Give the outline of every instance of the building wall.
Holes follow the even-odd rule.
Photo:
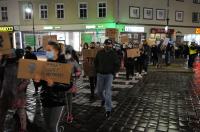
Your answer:
[[[116,0],[58,0],[60,1],[54,0],[34,0],[34,13],[35,25],[61,25],[76,24],[99,23],[103,23],[114,22],[115,20],[114,16],[115,10],[114,12],[115,7],[114,6],[114,1]],[[80,19],[78,16],[78,3],[80,2],[87,2],[88,4],[88,18],[86,19]],[[102,1],[106,1],[107,3],[107,17],[105,18],[98,18],[97,15],[97,2],[101,2]],[[24,6],[27,5],[27,1],[19,1],[20,9],[20,24],[23,26],[31,25],[32,24],[32,20],[24,20],[24,15],[23,17],[24,11]],[[63,19],[57,19],[56,17],[56,13],[55,4],[58,3],[64,3],[65,11],[65,18]],[[43,3],[48,4],[48,18],[47,20],[43,20],[39,18],[39,5]]]
[[[8,10],[8,21],[4,22],[0,21],[0,25],[18,25],[20,24],[19,17],[19,10],[18,1],[16,0],[0,0],[0,7],[2,6],[6,6]]]
[[[121,23],[140,25],[156,26],[157,25],[164,26],[167,24],[166,20],[156,20],[156,9],[167,9],[167,0],[119,0],[120,3],[119,14],[118,22]],[[174,27],[189,27],[187,28],[194,26],[200,26],[200,23],[192,23],[192,12],[200,12],[200,4],[194,4],[193,5],[192,0],[184,0],[184,2],[180,2],[175,0],[169,0],[170,4],[169,11],[169,20],[170,18],[169,25],[170,25]],[[133,6],[140,7],[140,19],[135,19],[129,18],[129,6]],[[153,8],[153,20],[149,20],[143,19],[143,9],[144,7],[151,8]],[[175,19],[175,12],[178,11],[184,11],[184,18],[183,22],[176,22]],[[186,30],[184,29],[183,29],[184,31]]]

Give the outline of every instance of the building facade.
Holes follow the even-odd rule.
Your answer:
[[[19,24],[20,26],[19,12],[19,8],[18,1],[14,0],[0,0],[0,31],[4,31],[2,32],[9,31],[7,32],[13,33],[13,43],[15,43],[15,46],[18,45],[18,47],[23,47],[21,46],[22,42],[20,30]]]
[[[125,32],[134,34],[132,39],[136,39],[139,37],[143,38],[142,34],[137,32],[134,28],[144,29],[140,32],[144,33],[145,37],[150,38],[158,39],[167,37],[166,36],[166,29],[169,29],[168,33],[173,40],[181,41],[185,40],[190,41],[193,39],[200,41],[200,36],[195,33],[196,32],[196,28],[200,26],[200,19],[199,15],[200,11],[200,5],[198,0],[142,0],[119,0],[119,10],[118,15],[117,22],[125,25],[126,27],[124,31]]]
[[[111,27],[115,28],[115,0],[57,0],[35,0],[33,1],[19,1],[20,17],[20,30],[23,32],[24,44],[31,43],[32,45],[31,39],[33,27],[33,21],[34,25],[36,40],[36,44],[42,44],[42,36],[51,34],[52,35],[57,35],[57,39],[62,43],[68,44],[73,46],[76,50],[81,50],[80,44],[84,42],[99,41],[103,42],[105,38],[105,28]],[[30,8],[32,12],[27,12],[27,8]]]
[[[149,38],[154,39],[160,39],[168,36],[177,41],[192,41],[194,40],[200,43],[200,35],[195,33],[196,29],[200,26],[200,4],[200,0],[168,0],[157,0],[0,0],[0,26],[14,26],[14,40],[18,48],[23,46],[21,45],[29,45],[34,46],[35,43],[37,47],[42,46],[42,37],[45,35],[57,35],[57,39],[59,42],[72,45],[77,50],[81,49],[81,44],[85,42],[98,41],[102,42],[106,39],[105,34],[105,28],[118,28],[120,34],[124,34],[128,35],[130,40],[139,42],[143,39]]]

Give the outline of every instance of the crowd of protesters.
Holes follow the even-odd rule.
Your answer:
[[[145,40],[140,43],[136,43],[120,44],[110,39],[106,39],[104,44],[92,42],[90,44],[86,43],[83,45],[83,49],[93,49],[100,48],[95,58],[88,58],[89,63],[92,64],[90,75],[87,75],[90,83],[91,95],[91,99],[95,99],[95,89],[101,100],[101,106],[105,108],[105,116],[109,118],[112,111],[112,82],[118,75],[120,69],[126,70],[126,81],[135,81],[136,78],[141,79],[147,74],[149,64],[152,63],[154,67],[161,68],[165,64],[166,66],[170,65],[175,55],[175,47],[172,43],[164,44],[163,39],[157,44],[149,45],[147,41]],[[77,89],[75,83],[76,79],[80,77],[81,73],[81,69],[79,65],[79,58],[73,48],[69,46],[65,48],[64,53],[62,50],[61,45],[56,42],[50,41],[49,42],[46,48],[46,57],[48,62],[71,64],[72,66],[72,72],[70,84],[58,83],[51,79],[41,80],[41,78],[37,76],[32,79],[35,89],[34,96],[40,94],[41,103],[42,103],[44,119],[46,126],[47,132],[58,132],[58,125],[63,115],[63,111],[68,111],[67,115],[65,115],[68,123],[72,122],[73,118],[71,104],[72,96],[76,93]],[[19,119],[19,125],[18,132],[26,132],[27,130],[26,98],[26,89],[31,81],[26,79],[18,79],[17,76],[18,63],[21,58],[37,60],[37,56],[32,51],[31,47],[25,47],[25,54],[23,49],[16,50],[12,49],[10,53],[6,55],[0,54],[0,132],[3,132],[3,127],[8,109],[14,109]],[[192,67],[195,58],[198,54],[198,47],[194,42],[190,46],[184,45],[183,50],[184,57],[188,59],[188,67]],[[136,48],[140,50],[139,55],[134,57],[128,57],[127,50]],[[132,76],[132,80],[130,80],[130,76]],[[41,87],[40,93],[39,91],[39,87]]]

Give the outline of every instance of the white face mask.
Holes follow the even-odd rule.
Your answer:
[[[72,55],[71,57],[71,54],[66,54],[65,57],[67,60],[71,59]]]

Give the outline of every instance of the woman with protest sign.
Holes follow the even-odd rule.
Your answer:
[[[62,112],[63,114],[64,107],[66,104],[66,91],[68,91],[71,87],[72,89],[72,83],[68,84],[59,83],[55,82],[52,79],[40,80],[39,76],[34,79],[42,86],[41,93],[41,100],[43,108],[43,112],[46,125],[47,129],[48,132],[58,132],[59,130],[59,123],[62,117]],[[49,41],[46,49],[47,49],[46,55],[49,62],[61,63],[65,63],[65,59],[63,55],[61,55],[61,48],[58,43],[51,41]]]

